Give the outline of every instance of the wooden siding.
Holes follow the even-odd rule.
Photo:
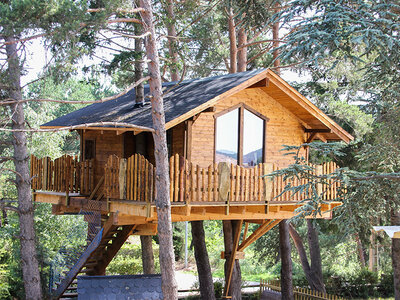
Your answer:
[[[276,101],[260,88],[250,88],[241,91],[234,95],[214,105],[216,109],[215,113],[201,113],[193,124],[192,151],[191,159],[193,163],[202,167],[206,167],[214,162],[214,115],[228,108],[240,103],[244,103],[268,118],[266,136],[266,163],[275,163],[281,167],[285,166],[290,163],[291,158],[285,155],[280,151],[284,145],[299,145],[305,142],[306,137],[302,125],[295,115],[289,111]]]
[[[184,156],[184,152],[185,148],[184,144],[185,142],[185,123],[181,123],[176,126],[170,129],[172,132],[172,151],[171,155],[178,154],[182,156]]]
[[[95,154],[94,183],[96,185],[104,174],[104,168],[109,156],[112,155],[116,155],[119,157],[123,157],[124,153],[124,140],[122,134],[117,135],[117,131],[115,131],[86,130],[81,137],[81,141],[84,148],[84,140],[95,140]]]

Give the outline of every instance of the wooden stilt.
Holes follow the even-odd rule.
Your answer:
[[[258,228],[246,239],[241,243],[237,250],[242,251],[271,229],[282,221],[281,219],[279,219],[272,221],[271,219],[270,221],[263,224]]]

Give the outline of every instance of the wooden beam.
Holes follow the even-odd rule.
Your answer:
[[[304,132],[309,133],[331,133],[332,131],[332,130],[328,128],[329,129],[310,129],[306,128],[305,127]]]
[[[270,230],[280,222],[282,221],[282,219],[278,219],[273,221],[271,219],[270,221],[263,224],[258,228],[245,240],[244,240],[238,248],[238,251],[242,251],[254,242],[263,235]]]
[[[237,251],[236,254],[235,258],[236,260],[240,259],[244,259],[245,257],[245,253],[240,251]],[[225,254],[225,253],[223,250],[221,253],[221,259],[226,259]]]
[[[252,88],[267,87],[269,86],[269,80],[266,78],[263,79],[256,83],[248,87],[248,88]]]

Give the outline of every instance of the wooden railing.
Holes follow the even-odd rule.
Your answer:
[[[108,198],[121,199],[125,199],[134,201],[151,202],[154,200],[154,180],[155,168],[145,157],[139,154],[135,154],[127,159],[121,159],[114,155],[110,156],[107,161],[105,168],[105,196]]]
[[[294,195],[292,192],[287,192],[283,193],[284,189],[289,182],[284,180],[283,181],[283,176],[278,176],[273,179],[271,198],[274,201],[292,201],[294,200],[299,201],[304,200],[308,197],[310,197],[312,192],[311,187],[308,191],[309,196],[305,193],[298,193]],[[331,179],[326,180],[326,184],[316,184],[315,189],[318,194],[322,196],[323,200],[333,200],[336,198],[340,183]],[[335,162],[327,162],[320,165],[308,164],[313,171],[313,175],[321,176],[333,173],[338,167]],[[290,185],[294,187],[306,184],[308,180],[304,178],[300,179],[295,178],[290,181]],[[279,170],[279,167],[275,164],[273,164],[273,171]]]
[[[325,300],[340,300],[344,299],[344,298],[337,296],[323,293],[313,290],[306,288],[294,287],[293,291],[294,297],[295,300],[318,300],[316,299]],[[276,292],[280,292],[281,290],[281,284],[279,280],[260,280],[260,297],[263,292],[267,290]]]
[[[77,156],[73,156],[65,155],[54,160],[48,157],[46,157],[39,159],[32,155],[31,158],[31,167],[32,189],[37,190],[71,193],[79,193],[83,195],[89,195],[93,189],[94,183],[93,171],[94,165],[93,160],[87,160],[79,163]]]
[[[242,167],[225,163],[213,164],[206,168],[202,168],[176,154],[169,159],[170,197],[172,203],[213,202],[254,202],[277,201],[301,201],[308,197],[304,194],[293,194],[289,192],[283,192],[287,182],[283,180],[283,176],[276,177],[272,180],[265,176],[278,169],[278,165],[263,163],[251,168]],[[154,201],[155,192],[154,179],[155,169],[153,165],[141,155],[136,154],[127,159],[121,159],[116,156],[110,156],[105,167],[105,196],[110,199],[123,199],[150,203]],[[319,184],[315,187],[318,193],[323,195],[323,200],[332,200],[336,198],[336,194],[339,184],[331,180],[325,185]],[[322,175],[332,173],[337,167],[335,163],[331,162],[320,165],[315,165],[311,168],[316,175]],[[293,187],[305,183],[306,179],[295,179],[290,182]]]

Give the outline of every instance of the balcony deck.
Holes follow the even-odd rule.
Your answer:
[[[104,214],[113,213],[114,223],[120,225],[157,223],[157,211],[155,203],[154,166],[141,155],[136,154],[127,159],[122,159],[113,155],[109,157],[104,169],[104,175],[95,186],[93,172],[95,160],[80,162],[76,157],[64,156],[53,161],[48,158],[37,159],[35,156],[31,158],[32,189],[35,201],[53,204],[53,214],[77,213],[81,210],[97,210]],[[297,213],[296,209],[303,205],[305,200],[302,195],[292,195],[288,192],[283,193],[286,183],[281,176],[272,180],[264,175],[268,174],[278,169],[277,165],[264,163],[250,168],[246,168],[225,163],[214,164],[204,169],[175,154],[170,159],[170,183],[171,213],[172,221],[219,220],[244,220],[258,223],[266,220],[291,218]],[[342,204],[335,200],[338,187],[338,183],[332,182],[325,186],[318,186],[319,192],[324,195],[325,204],[321,204],[321,218],[331,218],[331,209]],[[312,166],[318,175],[329,174],[338,167],[333,163]],[[294,180],[291,185],[305,184],[304,180]]]

